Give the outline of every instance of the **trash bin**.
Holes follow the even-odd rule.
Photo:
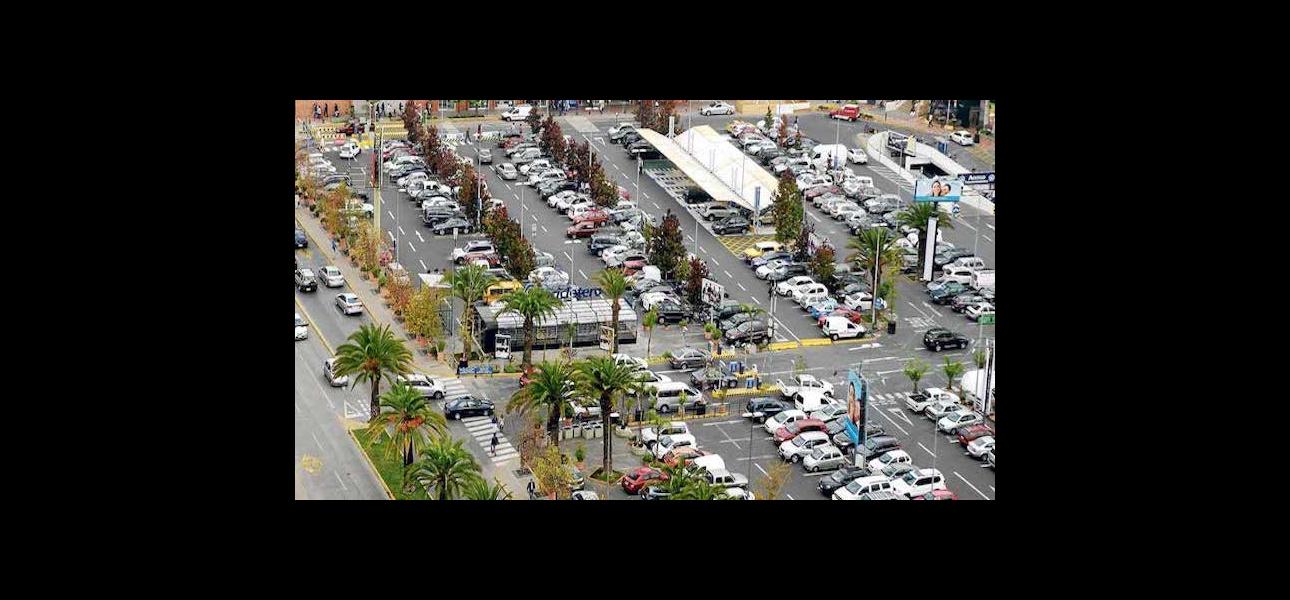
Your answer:
[[[887,334],[894,334],[896,331],[896,322],[893,318],[893,320],[889,321],[887,325]]]
[[[643,409],[636,409],[634,412],[634,421],[639,422],[643,421]]]
[[[611,425],[621,425],[621,417],[620,413],[616,412],[612,412],[610,415]]]
[[[699,402],[695,406],[696,412],[698,416],[704,416],[706,413],[706,403]]]

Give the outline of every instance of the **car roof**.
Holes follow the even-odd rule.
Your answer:
[[[828,433],[821,431],[812,431],[810,432],[806,432],[799,435],[802,438],[807,441],[815,439],[828,439]]]

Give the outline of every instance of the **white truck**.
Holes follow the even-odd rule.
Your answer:
[[[508,121],[522,121],[528,118],[532,110],[532,105],[520,105],[503,112],[501,115],[502,119]]]
[[[973,273],[969,284],[973,289],[993,288],[995,284],[995,273],[994,269],[980,269]]]
[[[847,147],[842,144],[823,144],[812,147],[811,151],[811,164],[819,169],[824,170],[840,167],[846,164],[848,151]]]
[[[656,431],[653,427],[644,428],[641,432],[641,442],[648,448],[652,448],[660,437],[672,435],[691,434],[687,424],[682,421],[674,421]]]

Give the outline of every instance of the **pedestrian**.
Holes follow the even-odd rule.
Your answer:
[[[340,109],[338,104],[334,104],[333,107],[333,115],[339,117],[341,113]]]
[[[496,448],[498,444],[498,439],[497,434],[498,433],[494,432],[491,439],[490,446],[490,454],[494,456],[496,455]]]
[[[482,140],[482,123],[477,125],[477,140]]]
[[[504,417],[499,415],[498,420],[498,430],[504,432]]]
[[[404,112],[404,103],[400,103],[399,106],[399,110],[400,112]]]
[[[337,242],[335,238],[333,238],[331,244],[333,249],[333,253],[334,252],[338,251]]]
[[[534,482],[531,478],[527,484],[527,489],[531,499],[536,498],[536,487]]]
[[[322,109],[323,118],[327,118],[328,116],[328,107],[324,102]]]

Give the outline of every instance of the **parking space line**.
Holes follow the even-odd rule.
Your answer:
[[[387,235],[389,235],[391,241],[396,241],[396,239],[391,231],[387,230],[386,229]]]
[[[970,487],[985,499],[989,500],[990,498],[982,492],[956,471],[952,472],[963,482]]]
[[[985,226],[992,230],[995,230],[995,228],[992,224],[986,223]]]
[[[661,210],[661,206],[654,202],[651,203],[657,208],[655,209],[657,209]]]
[[[777,458],[778,455],[773,454],[771,455],[767,455],[755,456],[750,459],[752,460],[756,460],[770,458]],[[745,461],[750,460],[749,457],[739,457],[735,459],[738,460]],[[762,472],[765,473],[765,471]]]
[[[566,258],[567,258],[571,261],[573,260],[572,256],[566,251],[562,251]],[[875,268],[875,270],[880,270],[880,266]]]
[[[736,285],[743,291],[747,291],[746,289],[740,282],[736,281]]]
[[[589,279],[588,278],[584,272],[580,269],[578,271],[581,276],[585,279]]]
[[[758,469],[758,470],[762,472],[764,476],[768,476],[768,474],[759,464],[755,463],[752,464]]]
[[[698,247],[700,251],[706,254],[707,253],[706,249],[705,249],[700,245]]]
[[[988,235],[984,235],[983,233],[982,238],[989,242],[993,242],[993,241]]]
[[[387,214],[389,214],[391,219],[393,220],[397,220],[397,218],[393,213],[392,211],[388,210],[387,209]]]
[[[880,411],[879,414],[885,418],[904,433],[907,436],[911,435],[905,430],[893,419],[886,414]]]
[[[428,267],[424,262],[423,260],[419,259],[418,260],[423,270],[429,271]]]
[[[349,491],[347,487],[342,479],[336,471],[332,471],[333,474],[340,484],[345,491]]]
[[[410,240],[407,243],[414,253],[415,252],[416,252],[415,248],[412,244]]]
[[[733,279],[733,277],[728,270],[723,270],[723,271],[727,276],[729,278]]]
[[[792,494],[785,494],[788,499],[791,500],[796,500],[790,495]]]
[[[540,226],[543,232],[546,233],[548,232],[547,227],[546,229],[545,225],[542,225]]]
[[[419,240],[420,241],[425,242],[424,238],[422,236],[420,231],[416,230],[415,232]]]
[[[934,458],[935,458],[936,455],[920,442],[918,442],[918,445],[926,452]]]
[[[818,223],[822,221],[811,212],[810,212],[805,213],[817,222]]]
[[[754,296],[752,296],[752,300],[759,305],[761,304],[758,298]]]
[[[719,260],[718,262],[714,256],[713,261],[716,266],[721,266],[719,262]]]
[[[987,486],[993,491],[991,492],[995,492],[996,491],[994,487],[992,486]]]
[[[402,228],[400,227],[402,226],[398,226],[399,231],[401,236],[406,236],[406,234]]]

